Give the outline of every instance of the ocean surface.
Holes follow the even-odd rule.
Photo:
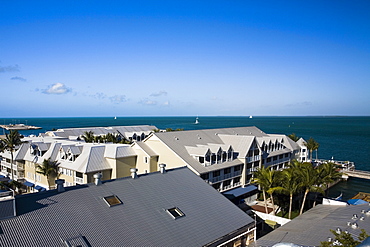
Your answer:
[[[7,118],[0,119],[0,124],[7,124],[11,123],[16,124],[20,123],[42,127],[42,129],[20,131],[21,134],[26,135],[42,133],[52,129],[67,128],[108,126],[143,125],[155,125],[158,129],[173,128],[181,128],[187,130],[249,126],[256,126],[266,133],[273,134],[289,134],[294,133],[298,136],[307,140],[311,137],[315,139],[320,145],[318,152],[318,158],[323,159],[329,159],[333,157],[335,160],[350,161],[354,161],[357,169],[370,171],[370,117],[332,117],[257,117],[249,118],[249,116],[241,117],[205,117],[199,116],[199,124],[195,124],[195,117],[118,117],[115,120],[114,117],[56,118],[19,118],[15,119]],[[330,189],[329,196],[335,197],[342,193],[345,200],[350,198],[359,192],[370,192],[370,180],[351,178],[348,181],[340,183]]]

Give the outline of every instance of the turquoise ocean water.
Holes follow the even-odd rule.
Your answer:
[[[8,118],[0,119],[0,124],[20,123],[42,127],[40,130],[35,130],[19,131],[24,135],[36,134],[54,129],[62,128],[85,127],[110,126],[139,125],[154,125],[161,129],[170,128],[183,128],[187,130],[215,128],[237,127],[244,126],[256,126],[266,133],[277,134],[289,134],[293,133],[306,139],[313,137],[320,145],[318,152],[318,157],[322,159],[329,159],[332,157],[337,160],[345,160],[354,161],[357,169],[370,171],[370,117],[255,117],[251,118],[247,117],[203,117],[199,116],[199,124],[194,124],[196,117],[117,117],[117,119],[104,117],[92,118],[22,118],[12,119]],[[370,180],[350,178],[347,182],[342,182],[330,189],[329,196],[335,197],[343,192],[344,199],[349,199],[358,192],[370,192]]]

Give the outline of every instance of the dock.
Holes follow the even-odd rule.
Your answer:
[[[342,169],[343,175],[348,177],[353,177],[365,179],[370,179],[370,171],[354,170],[348,170]]]
[[[318,164],[328,162],[333,163],[339,166],[340,166],[340,171],[343,173],[342,178],[346,180],[350,177],[360,178],[365,179],[370,179],[370,171],[356,170],[355,167],[354,162],[346,161],[338,161],[331,159],[333,160],[317,160],[315,161],[317,165]]]

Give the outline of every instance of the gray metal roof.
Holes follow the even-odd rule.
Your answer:
[[[105,135],[109,133],[115,133],[119,132],[123,134],[127,132],[127,133],[130,132],[138,134],[145,133],[143,134],[147,135],[155,129],[157,129],[157,127],[156,126],[148,125],[141,125],[137,126],[123,126],[101,127],[95,127],[77,128],[73,128],[59,129],[56,131],[49,131],[45,134],[52,136],[68,138],[71,136],[82,136],[86,132],[92,131],[95,135]]]
[[[370,231],[370,216],[360,212],[363,210],[368,211],[370,208],[369,204],[363,204],[361,205],[342,206],[324,205],[319,205],[315,207],[268,234],[257,240],[256,246],[271,246],[277,243],[292,243],[305,246],[319,246],[321,241],[327,241],[328,237],[334,238],[334,236],[330,231],[330,229],[335,230],[339,227],[343,231],[347,231],[355,236],[359,236],[360,229],[364,229],[368,234]],[[355,229],[347,225],[348,222],[353,223],[357,223],[359,227]],[[358,214],[358,219],[352,219],[353,214]],[[360,220],[361,215],[365,217],[364,220]]]
[[[0,220],[0,246],[66,246],[65,239],[70,243],[88,244],[82,246],[202,246],[245,226],[253,226],[255,221],[187,168],[179,168],[170,170],[163,174],[158,172],[139,176],[137,179],[127,178],[105,181],[100,187],[93,184],[67,187],[65,192],[59,193],[55,190],[19,196],[16,197],[18,216],[4,220]],[[109,207],[102,197],[115,195],[121,200],[123,204]],[[166,210],[177,206],[186,216],[174,220]]]

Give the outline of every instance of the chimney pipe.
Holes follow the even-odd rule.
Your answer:
[[[95,178],[95,185],[97,185],[97,186],[102,184],[101,177],[102,179],[102,174],[101,173],[97,173],[92,176]]]
[[[64,185],[63,185],[65,181],[64,179],[58,179],[56,180],[55,181],[56,185],[57,183],[57,191],[60,192],[64,192],[65,190]]]
[[[131,175],[131,176],[134,180],[135,179],[138,177],[137,174],[138,169],[134,168],[132,168],[130,169]]]
[[[160,171],[162,174],[166,173],[166,168],[165,170],[166,164],[162,164],[164,163],[160,164],[159,163]]]

